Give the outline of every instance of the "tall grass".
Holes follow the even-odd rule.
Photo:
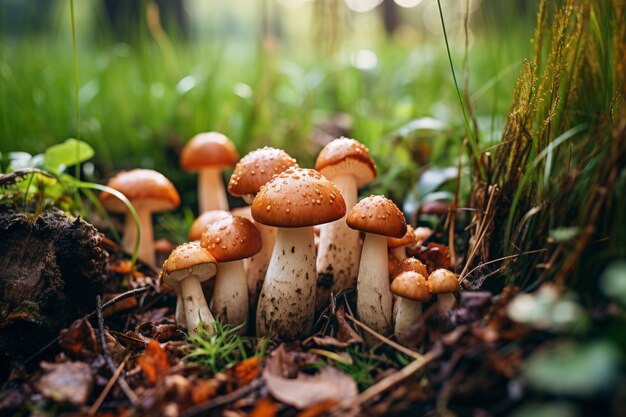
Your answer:
[[[470,250],[482,262],[506,256],[507,277],[519,285],[535,284],[545,280],[553,280],[560,284],[579,284],[579,288],[595,288],[595,280],[608,260],[626,256],[625,190],[626,142],[626,70],[624,58],[626,50],[626,2],[615,0],[605,2],[561,0],[555,2],[541,1],[539,5],[533,57],[524,63],[500,143],[480,160],[489,173],[487,180],[477,179],[473,196],[473,207],[480,210],[474,217]],[[488,272],[486,268],[475,274],[475,279]]]

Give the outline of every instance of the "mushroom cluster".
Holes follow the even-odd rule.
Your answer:
[[[408,225],[402,212],[392,201],[381,195],[371,196],[358,201],[358,191],[376,177],[376,168],[367,148],[356,140],[343,137],[330,142],[320,153],[313,169],[302,168],[283,150],[267,147],[252,151],[239,160],[237,150],[227,137],[217,131],[195,135],[182,150],[180,161],[184,170],[199,172],[198,188],[199,214],[188,232],[189,242],[175,248],[163,264],[161,279],[177,293],[176,323],[193,335],[203,327],[210,332],[215,331],[214,316],[222,322],[240,327],[240,331],[292,340],[310,335],[316,313],[330,304],[330,294],[356,288],[356,313],[363,323],[382,335],[394,333],[399,342],[409,346],[421,319],[422,304],[437,296],[437,310],[444,316],[453,308],[459,283],[455,273],[442,269],[429,270],[418,259],[407,257],[407,248],[431,238],[432,230]],[[108,185],[126,196],[138,213],[140,236],[126,205],[104,191],[99,198],[108,210],[126,214],[123,245],[130,253],[139,240],[139,259],[151,264],[156,263],[151,214],[156,211],[176,209],[181,201],[173,185],[157,171],[137,169],[115,175]],[[236,165],[228,183],[228,192],[234,197],[241,197],[249,206],[229,210],[222,170]],[[214,283],[214,290],[204,292],[201,283],[207,281]]]

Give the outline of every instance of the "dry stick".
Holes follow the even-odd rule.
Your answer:
[[[117,296],[102,305],[102,309],[103,311],[123,300],[142,293],[146,291],[151,287],[148,286],[144,286],[126,292]],[[49,349],[60,341],[60,336],[57,336],[52,340],[45,345],[22,362],[25,366]],[[88,319],[97,314],[97,310],[95,310],[83,317],[83,319]]]
[[[257,378],[247,385],[237,390],[225,395],[220,396],[213,400],[208,401],[202,404],[190,407],[183,411],[180,415],[180,417],[193,417],[215,408],[229,404],[251,393],[258,388],[262,386],[264,382],[261,378]]]
[[[102,312],[102,304],[100,295],[96,296],[97,304],[97,314],[99,333],[103,353],[108,366],[113,374],[117,371],[117,367],[114,363],[110,355],[110,352],[106,343],[105,336],[104,320]],[[139,403],[139,399],[135,393],[132,390],[126,381],[123,376],[119,376],[116,381],[133,406],[135,406]]]
[[[88,415],[92,415],[96,413],[99,408],[120,375],[130,356],[129,352],[120,364],[94,403],[89,409],[87,413]]]
[[[332,415],[343,415],[342,411],[350,407],[362,405],[370,401],[375,397],[379,395],[406,379],[412,376],[429,363],[440,356],[442,352],[441,346],[436,346],[430,351],[418,359],[416,359],[396,372],[384,378],[364,391],[355,398],[344,401],[333,408]]]
[[[346,313],[346,317],[352,321],[356,325],[380,340],[384,343],[390,346],[404,354],[416,360],[422,359],[423,355],[417,353],[393,341],[370,328],[355,318],[351,315]]]

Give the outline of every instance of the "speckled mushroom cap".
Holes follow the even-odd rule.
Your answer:
[[[197,171],[202,169],[211,167],[218,168],[224,168],[236,164],[239,158],[238,152],[230,140],[223,134],[216,132],[204,132],[196,135],[186,144],[182,150],[180,157],[180,164],[183,169],[187,171]]]
[[[292,167],[278,175],[260,189],[252,204],[252,215],[256,222],[270,226],[283,227],[301,227],[317,225],[340,219],[346,212],[345,202],[340,192],[335,185],[315,170]]]
[[[373,195],[362,200],[353,207],[346,220],[348,226],[353,229],[369,233],[400,238],[405,235],[407,228],[406,222],[403,214],[392,201],[383,196],[375,196]]]
[[[244,218],[236,216],[230,216],[209,225],[202,236],[201,242],[201,246],[210,252],[218,262],[225,262],[234,261],[250,257],[254,255],[260,251],[262,246],[261,236],[257,228],[248,220]]]
[[[457,291],[459,287],[459,283],[456,275],[452,272],[448,270],[444,269],[437,269],[431,273],[428,279],[428,284],[429,284],[431,293],[434,294],[452,293]]]
[[[415,244],[415,239],[414,230],[412,226],[407,224],[407,230],[404,236],[400,238],[388,237],[387,242],[389,248],[395,248]]]
[[[373,180],[377,176],[376,167],[369,153],[369,150],[361,143],[353,139],[342,137],[332,141],[325,146],[318,156],[315,165],[315,169],[331,180],[335,177],[341,175],[351,175],[356,178],[358,188],[362,187]]]
[[[133,169],[135,170],[120,172],[108,181],[107,186],[112,188],[120,192],[132,202],[136,203],[142,201],[151,207],[153,211],[173,210],[180,205],[180,197],[174,186],[167,178],[157,171],[146,169]],[[107,192],[102,192],[99,196],[100,201],[107,210],[115,212],[127,212],[127,207],[118,198]]]
[[[393,271],[390,276],[393,278],[404,272],[410,271],[418,273],[425,277],[429,277],[426,266],[419,260],[415,258],[406,258],[395,266]]]
[[[264,147],[253,151],[244,156],[236,165],[228,185],[228,190],[231,195],[236,196],[250,196],[253,198],[262,186],[268,182],[276,175],[293,166],[298,166],[296,160],[282,150],[270,147]]]
[[[202,213],[192,224],[189,231],[188,236],[189,240],[192,241],[200,240],[207,226],[217,221],[232,216],[229,212],[222,210],[210,210]]]
[[[216,275],[217,269],[216,259],[205,249],[201,247],[200,242],[190,242],[181,245],[174,249],[163,265],[161,276],[164,282],[172,287],[176,287],[183,280],[194,274],[201,281],[208,280]]]
[[[398,296],[412,300],[421,302],[425,302],[429,301],[431,297],[431,293],[427,282],[423,275],[413,271],[406,271],[398,275],[392,282],[390,288],[392,293]]]

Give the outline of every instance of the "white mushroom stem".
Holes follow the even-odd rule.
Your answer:
[[[256,305],[261,287],[267,271],[271,258],[276,238],[276,228],[258,223],[254,223],[260,233],[262,244],[261,251],[251,257],[244,260],[244,266],[246,271],[249,301],[252,306]]]
[[[236,326],[246,323],[248,319],[248,292],[244,268],[242,260],[228,262],[222,262],[218,264],[218,270],[215,280],[215,285],[212,302],[212,310],[222,323],[227,323],[231,325]],[[245,334],[248,325],[244,325],[238,333]]]
[[[357,286],[357,312],[362,322],[371,328],[384,335],[388,335],[392,329],[391,315],[392,311],[392,296],[390,290],[387,253],[387,237],[374,234],[366,233],[362,251]]]
[[[342,194],[346,204],[346,215],[340,219],[320,226],[319,247],[316,266],[318,276],[322,281],[326,278],[332,278],[332,285],[329,289],[336,293],[340,289],[354,288],[356,284],[360,254],[359,232],[348,227],[346,223],[346,216],[357,202],[358,192],[356,180],[351,174],[334,177],[332,181]],[[318,291],[318,303],[328,303],[328,287],[319,286]]]
[[[441,314],[447,314],[453,307],[456,301],[455,297],[453,293],[442,293],[437,295],[437,301],[438,309]]]
[[[200,213],[211,210],[229,210],[227,197],[221,174],[221,170],[217,168],[206,168],[199,171],[198,189],[199,209]]]
[[[154,240],[152,220],[152,211],[140,202],[133,204],[139,219],[140,225],[140,237],[138,253],[139,259],[152,265],[156,265],[156,255],[154,245]],[[134,217],[128,212],[125,217],[124,232],[122,243],[123,248],[129,253],[133,253],[137,237],[137,226]]]
[[[315,303],[315,294],[316,280],[314,239],[312,227],[303,227],[299,228],[278,228],[275,246],[261,292],[257,309],[256,324],[257,336],[271,335],[276,334],[284,339],[291,340],[309,335],[313,324]]]
[[[399,305],[395,320],[394,332],[401,343],[406,343],[409,329],[421,319],[422,311],[422,302],[411,300],[400,296]]]
[[[391,249],[392,254],[397,258],[398,262],[400,262],[407,258],[406,250],[406,246],[400,246]]]
[[[180,286],[181,294],[183,299],[184,313],[187,329],[190,335],[197,334],[202,322],[206,326],[208,331],[212,333],[214,330],[214,318],[210,311],[203,293],[199,277],[195,275],[191,275],[181,281]]]
[[[185,314],[184,311],[183,299],[180,290],[180,288],[176,288],[176,293],[177,297],[176,304],[175,317],[176,323],[179,327],[186,328]]]

